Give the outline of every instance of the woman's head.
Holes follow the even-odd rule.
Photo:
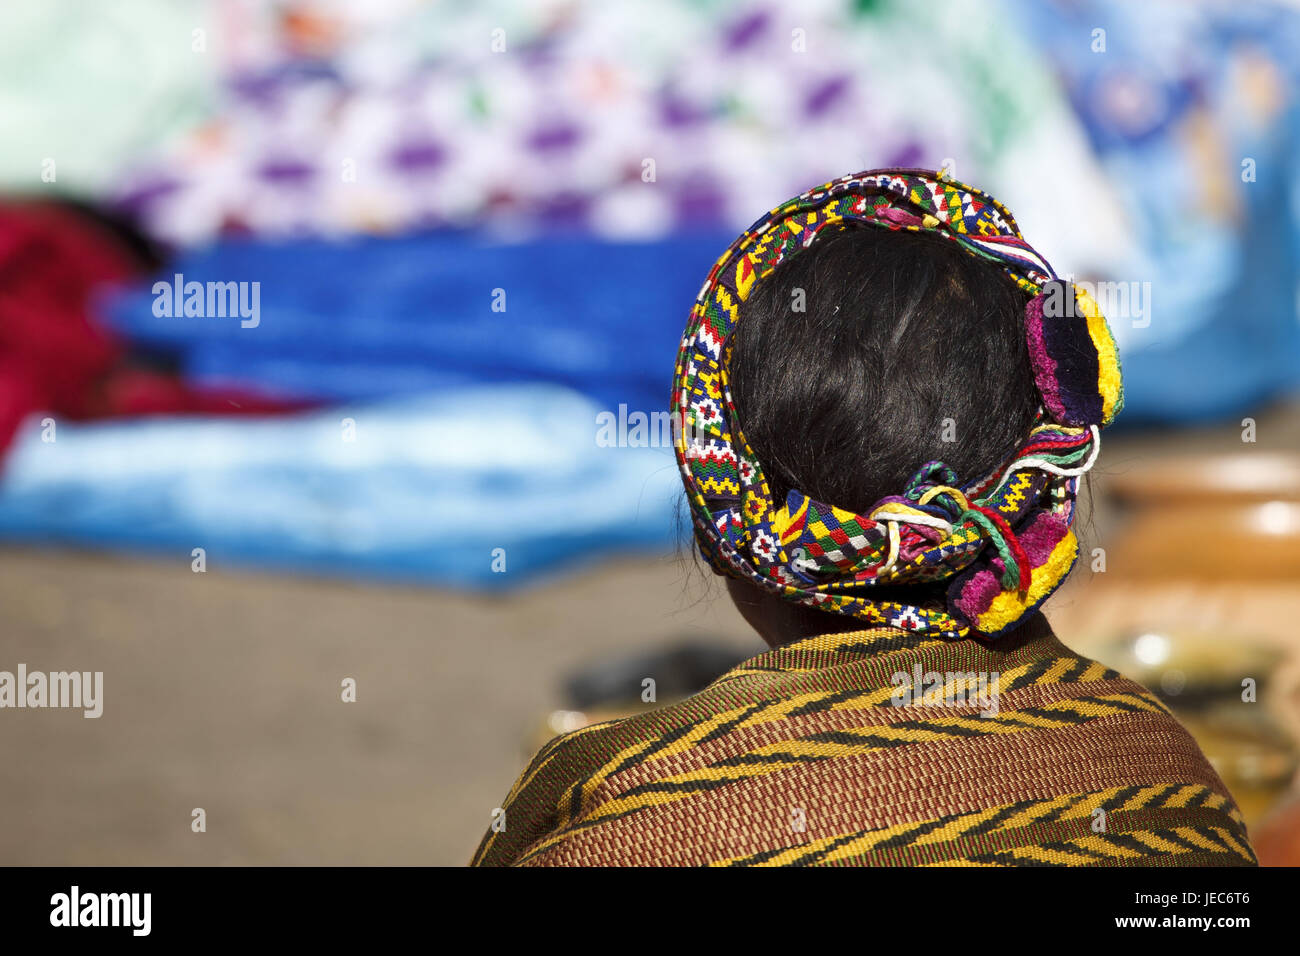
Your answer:
[[[826,234],[775,272],[752,294],[731,346],[730,383],[738,423],[766,478],[774,501],[783,502],[791,489],[852,512],[865,512],[880,499],[901,490],[923,461],[942,460],[963,480],[985,474],[1007,459],[1032,427],[1040,400],[1030,365],[1024,330],[1025,295],[996,265],[976,259],[939,237],[850,225]],[[748,583],[730,579],[729,591],[741,612],[769,638],[857,626],[852,619],[787,604]],[[946,583],[877,589],[876,595],[923,605],[941,604]]]
[[[1005,460],[1030,431],[1040,400],[1029,361],[1024,328],[1025,296],[997,265],[976,259],[943,238],[858,225],[823,233],[810,247],[781,266],[754,291],[732,341],[730,383],[739,425],[769,484],[774,501],[783,502],[792,487],[817,500],[862,513],[882,498],[900,492],[922,463],[941,459],[964,481],[985,474]]]
[[[736,241],[714,268],[697,299],[679,356],[673,401],[684,422],[676,448],[701,550],[718,571],[767,596],[855,619],[857,626],[886,625],[943,637],[1002,633],[1026,618],[1066,576],[1078,551],[1071,525],[1078,480],[1095,462],[1100,430],[1123,406],[1118,360],[1106,323],[1085,291],[1056,279],[1048,263],[1022,238],[1010,213],[989,196],[938,175],[916,170],[884,170],[844,177],[782,204]]]

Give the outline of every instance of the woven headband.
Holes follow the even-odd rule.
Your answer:
[[[777,207],[738,238],[715,264],[697,298],[678,355],[672,401],[678,428],[676,447],[699,547],[716,571],[754,583],[789,600],[883,625],[955,639],[973,631],[992,637],[1014,626],[1058,587],[1073,565],[1079,546],[1071,529],[1079,477],[1093,465],[1100,448],[1099,430],[1110,423],[1124,405],[1118,353],[1105,320],[1087,291],[1058,279],[1048,263],[1023,239],[1010,212],[988,195],[935,173],[902,169],[862,172],[825,184]],[[756,283],[815,241],[822,228],[847,221],[941,236],[1003,269],[1027,295],[1025,325],[1031,362],[1042,405],[1037,421],[1019,448],[992,473],[964,480],[939,460],[923,464],[900,494],[884,498],[862,515],[790,491],[785,502],[773,502],[760,465],[741,433],[728,381],[731,338]],[[874,586],[948,581],[946,607],[916,606],[872,599]]]

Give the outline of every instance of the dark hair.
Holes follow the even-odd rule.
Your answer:
[[[791,487],[825,503],[864,513],[884,495],[901,494],[909,478],[928,460],[943,460],[965,481],[990,471],[1020,444],[1030,429],[1040,401],[1029,362],[1022,315],[1027,297],[1002,270],[939,237],[860,226],[825,234],[758,283],[733,338],[729,370],[733,398],[743,434],[762,466],[775,502],[782,503]]]
[[[991,471],[1022,442],[1032,425],[1040,400],[1032,374],[1025,337],[1023,312],[1027,297],[1002,270],[940,237],[859,225],[824,233],[755,286],[734,336],[729,368],[732,394],[742,433],[763,468],[774,501],[780,505],[792,487],[823,503],[863,513],[883,496],[902,493],[909,479],[927,461],[940,460],[953,467],[961,483]],[[934,588],[922,588],[927,598],[938,596]],[[912,588],[909,599],[924,596]]]

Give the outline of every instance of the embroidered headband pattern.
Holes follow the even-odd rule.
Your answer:
[[[990,637],[1011,628],[1059,586],[1077,558],[1078,543],[1072,531],[1078,480],[1096,462],[1101,431],[1123,408],[1123,389],[1118,353],[1105,319],[1085,289],[1059,280],[1049,264],[1023,239],[1010,212],[990,196],[963,184],[923,170],[877,170],[842,177],[776,207],[736,240],[713,267],[694,304],[679,353],[671,401],[678,424],[676,450],[700,550],[716,571],[752,582],[787,599],[884,625],[956,639],[975,631]],[[963,482],[942,461],[923,464],[901,494],[885,497],[861,515],[790,492],[784,502],[773,502],[762,469],[741,433],[728,382],[730,340],[753,288],[788,258],[811,245],[823,228],[848,221],[942,236],[1002,268],[1027,295],[1025,326],[1034,378],[1042,398],[1042,414],[1019,449],[993,473]],[[946,607],[925,607],[872,599],[872,587],[948,580]]]

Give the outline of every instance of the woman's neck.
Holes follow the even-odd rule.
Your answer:
[[[861,620],[849,616],[820,611],[811,607],[787,601],[773,594],[762,591],[750,584],[731,578],[726,578],[727,588],[734,605],[747,622],[769,646],[775,648],[801,640],[825,634],[862,630],[865,626]],[[1031,637],[1052,631],[1042,613],[1033,613],[1016,629],[1016,633]]]

